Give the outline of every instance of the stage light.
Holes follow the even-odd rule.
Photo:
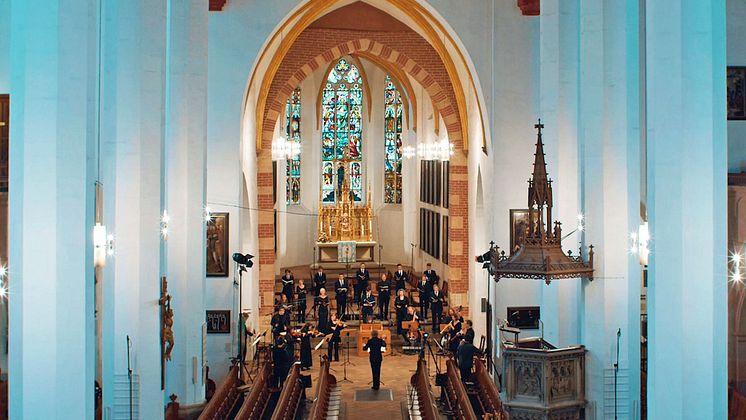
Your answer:
[[[250,260],[255,257],[250,254],[246,254],[234,253],[232,256],[233,261],[242,266],[247,266],[245,267],[251,268],[253,265],[253,261]]]

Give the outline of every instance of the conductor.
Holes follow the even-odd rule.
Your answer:
[[[382,353],[385,349],[385,341],[379,338],[377,329],[376,330],[371,331],[371,337],[364,346],[362,350],[370,352],[369,358],[372,374],[372,390],[378,390],[380,386],[380,374],[382,359]]]

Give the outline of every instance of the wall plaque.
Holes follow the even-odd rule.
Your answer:
[[[206,314],[207,334],[230,334],[230,328],[231,310],[207,310]]]

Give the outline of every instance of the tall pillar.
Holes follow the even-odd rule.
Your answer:
[[[680,1],[647,2],[646,21],[647,45],[647,93],[648,213],[652,245],[648,277],[649,339],[648,418],[726,418],[727,400],[727,303],[726,194],[725,39],[725,2],[716,0]]]
[[[586,395],[594,412],[585,415],[601,418],[636,418],[634,412],[639,393],[639,351],[633,351],[635,343],[639,349],[639,317],[640,269],[636,257],[629,255],[629,233],[637,230],[639,219],[639,81],[638,77],[639,53],[637,41],[637,1],[618,2],[614,1],[599,2],[589,0],[581,1],[580,16],[580,102],[579,146],[581,151],[581,183],[585,220],[584,245],[595,245],[594,282],[584,282],[581,295],[581,341],[588,349],[586,360]],[[615,398],[614,365],[617,361],[617,349],[619,357]],[[617,346],[617,332],[622,334]]]
[[[96,33],[95,2],[87,0],[57,1],[18,0],[11,3],[11,94],[14,103],[11,110],[10,181],[10,232],[9,284],[10,288],[9,413],[11,419],[57,418],[63,414],[68,418],[93,418],[95,357],[93,293],[94,289],[92,233],[94,214],[95,140],[94,128]]]
[[[177,394],[180,402],[185,404],[201,402],[204,398],[203,351],[202,331],[205,320],[205,227],[204,216],[206,180],[207,38],[207,8],[202,0],[180,1],[170,0],[167,6],[168,33],[166,85],[165,186],[165,207],[170,217],[166,246],[166,270],[174,315],[173,329],[175,344],[171,361],[167,362],[166,395]]]
[[[159,230],[162,187],[161,181],[163,140],[165,48],[165,4],[156,0],[134,0],[126,2],[106,2],[104,6],[102,97],[103,104],[102,125],[102,179],[104,194],[104,221],[115,239],[115,255],[108,260],[102,279],[103,297],[100,303],[103,320],[103,396],[105,410],[110,411],[113,419],[129,418],[128,364],[133,369],[133,411],[138,418],[153,419],[164,417],[164,397],[161,385],[160,312],[158,302],[160,291],[160,259],[161,239]],[[127,349],[127,337],[131,338],[132,346]]]

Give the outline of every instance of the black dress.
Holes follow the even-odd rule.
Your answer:
[[[328,295],[323,297],[320,296],[316,297],[316,304],[318,307],[318,320],[317,329],[321,332],[326,333],[330,333],[329,322],[329,299]]]
[[[282,284],[282,294],[286,296],[288,303],[291,303],[293,299],[293,293],[294,277],[291,275],[285,275],[281,278]]]
[[[300,360],[302,368],[308,368],[312,367],[312,359],[311,338],[311,334],[308,330],[301,333],[300,342]]]
[[[395,306],[397,318],[397,334],[402,334],[403,331],[402,326],[402,322],[406,315],[409,302],[408,298],[406,296],[402,299],[398,295],[395,300]]]
[[[335,325],[332,329],[332,336],[328,344],[328,360],[332,362],[332,355],[334,355],[334,361],[339,361],[339,349],[341,341],[341,332],[343,328],[344,330],[344,325]]]
[[[306,322],[307,294],[307,289],[304,284],[304,288],[298,287],[296,288],[297,300],[297,322],[302,324]]]

